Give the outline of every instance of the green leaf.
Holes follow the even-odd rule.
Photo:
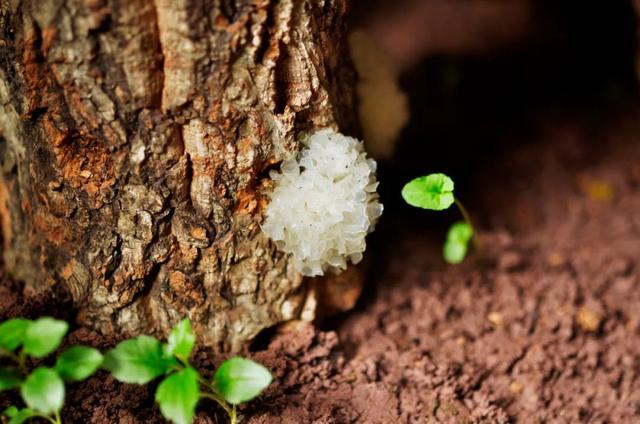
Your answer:
[[[30,321],[25,319],[18,318],[16,319],[11,319],[0,324],[0,349],[2,349],[10,352],[14,350],[22,344],[24,340],[25,331],[29,327]]]
[[[54,370],[43,367],[39,367],[21,384],[21,395],[28,407],[45,415],[49,415],[61,410],[64,401],[65,391],[63,380],[60,377]]]
[[[195,336],[192,329],[191,323],[189,319],[184,319],[175,327],[174,327],[169,336],[167,345],[168,353],[175,356],[185,362],[187,362],[195,343]]]
[[[216,372],[213,379],[213,383],[217,393],[223,397],[227,402],[234,405],[249,401],[257,396],[271,383],[272,379],[271,373],[262,365],[251,360],[239,357],[233,357],[222,363]]]
[[[450,207],[454,202],[453,189],[454,191],[454,183],[451,178],[442,173],[437,173],[416,178],[405,185],[402,190],[402,195],[406,202],[413,206],[433,210],[444,210]]]
[[[191,423],[195,413],[195,409],[199,399],[199,375],[195,369],[188,367],[175,373],[164,379],[158,387],[155,398],[159,405],[162,413],[165,418],[177,424],[187,424]]]
[[[105,355],[104,360],[103,367],[111,372],[114,377],[120,381],[126,383],[145,384],[157,377],[164,374],[178,365],[177,361],[171,356],[165,355],[161,343],[156,339],[149,336],[143,335],[136,338],[124,341],[120,343],[112,350]]]
[[[10,368],[0,368],[0,392],[6,390],[15,388],[19,386],[23,379],[21,374],[16,369]]]
[[[473,229],[468,223],[460,221],[453,224],[450,228],[447,234],[447,238],[443,250],[443,255],[446,261],[451,264],[460,264],[464,259],[468,250],[468,244],[473,235]]]
[[[18,408],[12,405],[8,407],[3,411],[3,414],[10,418],[13,417],[19,413],[19,412]]]
[[[24,344],[23,348],[25,353],[37,358],[41,358],[46,356],[55,350],[60,344],[68,329],[68,325],[66,322],[47,317],[31,322],[26,331],[24,337]]]
[[[462,221],[458,221],[453,224],[449,229],[447,235],[447,240],[457,241],[467,243],[473,236],[473,230],[471,226],[466,222]]]
[[[62,353],[58,358],[56,362],[55,369],[65,381],[77,381],[84,380],[95,372],[100,366],[103,360],[103,356],[98,350],[83,346],[73,346]]]
[[[5,410],[5,415],[7,415],[10,419],[8,424],[21,424],[31,418],[38,416],[37,412],[34,411],[28,408],[24,408],[19,411],[15,406],[11,406]]]
[[[443,250],[443,256],[447,263],[454,264],[454,265],[459,264],[464,261],[468,248],[469,247],[465,244],[453,242],[445,242]]]

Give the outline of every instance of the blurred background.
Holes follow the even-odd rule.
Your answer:
[[[404,207],[399,194],[402,185],[413,177],[432,172],[445,172],[452,175],[462,190],[470,186],[466,179],[493,167],[496,158],[529,142],[540,139],[540,133],[550,126],[572,120],[594,125],[635,106],[638,99],[637,64],[638,25],[633,0],[355,0],[353,5],[351,26],[357,35],[351,37],[355,65],[363,82],[359,88],[364,137],[371,145],[368,150],[379,160],[382,197],[388,212],[406,214],[420,220],[421,211]]]

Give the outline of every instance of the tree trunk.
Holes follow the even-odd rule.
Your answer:
[[[350,133],[354,128],[353,76],[344,40],[345,0],[0,0],[0,209],[6,267],[13,276],[25,282],[28,289],[42,290],[59,283],[68,289],[78,309],[78,321],[105,333],[164,333],[181,318],[190,316],[203,344],[232,351],[266,327],[301,316],[309,288],[290,263],[261,232],[260,226],[270,187],[268,171],[299,150],[299,139],[315,129],[328,126]]]

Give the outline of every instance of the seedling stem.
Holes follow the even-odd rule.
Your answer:
[[[18,355],[17,359],[17,363],[19,370],[23,373],[27,373],[27,370],[25,362],[26,362],[26,355],[24,349],[21,349]]]
[[[215,392],[214,386],[201,377],[199,379],[200,384],[204,386],[205,389],[202,391],[201,396],[213,400],[221,406],[229,416],[233,424],[236,422],[233,421],[235,406],[233,408],[222,398]]]
[[[471,228],[473,232],[472,239],[477,253],[479,257],[482,257],[482,253],[481,244],[478,236],[469,213],[468,212],[460,200],[456,197],[454,197],[454,201],[456,205],[460,211],[465,221]]]
[[[236,405],[233,405],[232,408],[232,412],[230,416],[230,418],[231,424],[237,424],[237,414]]]

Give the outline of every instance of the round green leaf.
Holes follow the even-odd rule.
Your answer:
[[[454,191],[454,182],[446,174],[437,173],[419,177],[411,181],[404,186],[401,193],[406,202],[415,207],[433,210],[444,210],[450,207],[454,202],[453,189]]]
[[[449,229],[447,235],[447,239],[443,249],[443,255],[446,261],[451,264],[460,264],[464,259],[468,250],[468,244],[473,235],[473,229],[467,222],[461,221],[453,224]]]
[[[25,422],[31,418],[36,417],[38,413],[28,408],[24,408],[20,410],[13,406],[12,406],[5,410],[5,415],[7,415],[10,419],[8,424],[21,424]]]
[[[185,362],[187,362],[195,343],[195,336],[192,329],[191,323],[189,319],[184,319],[172,330],[168,338],[167,349],[168,347],[168,353],[177,357]]]
[[[55,369],[65,381],[79,381],[88,377],[98,369],[102,363],[103,357],[101,353],[95,349],[83,346],[73,346],[62,353],[58,358],[56,362]]]
[[[459,264],[463,261],[466,255],[468,248],[466,243],[453,242],[447,241],[444,246],[443,251],[443,256],[445,260],[449,263],[454,265]]]
[[[18,318],[16,319],[11,319],[1,324],[0,325],[0,349],[3,349],[7,351],[13,351],[23,343],[25,333],[27,328],[29,327],[30,321],[25,319]]]
[[[26,331],[24,337],[24,344],[23,348],[25,353],[37,358],[41,358],[46,356],[55,350],[60,344],[68,330],[68,325],[66,322],[47,317],[31,322]]]
[[[3,413],[8,417],[10,418],[13,417],[19,413],[19,412],[18,408],[12,405],[6,408]]]
[[[448,231],[447,236],[447,241],[457,241],[467,243],[472,238],[473,234],[473,230],[471,226],[466,222],[462,221],[458,221],[451,226]]]
[[[194,415],[196,406],[200,397],[198,380],[199,374],[192,368],[188,367],[165,378],[158,387],[155,398],[159,405],[162,413],[165,418],[177,424],[187,424],[191,423]]]
[[[127,383],[145,384],[157,377],[164,374],[177,365],[177,361],[171,356],[165,355],[161,343],[153,337],[143,335],[134,339],[123,341],[105,355],[104,360],[103,367],[112,373],[117,380]]]
[[[222,363],[215,373],[213,380],[214,386],[218,394],[222,396],[228,402],[234,405],[249,401],[257,396],[271,383],[272,379],[271,373],[262,365],[251,360],[239,357],[234,357]]]
[[[22,381],[22,375],[16,369],[10,368],[0,368],[0,392],[6,390],[12,389],[18,387]]]
[[[21,395],[28,407],[45,415],[49,415],[61,409],[64,401],[65,391],[64,384],[61,378],[54,370],[43,367],[39,367],[21,384]]]

